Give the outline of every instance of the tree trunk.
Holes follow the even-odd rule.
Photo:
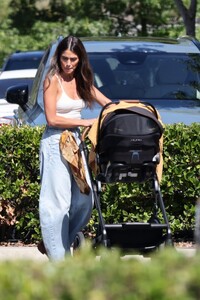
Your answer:
[[[190,5],[188,9],[187,9],[185,5],[184,5],[182,0],[174,0],[175,3],[181,16],[182,16],[184,24],[186,29],[186,33],[187,35],[195,37],[195,26],[197,6],[197,0],[192,0],[190,1]]]
[[[142,29],[141,32],[142,36],[147,36],[147,22],[146,18],[141,18],[141,25]]]

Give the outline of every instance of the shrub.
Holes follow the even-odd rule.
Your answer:
[[[39,143],[43,129],[39,127],[32,128],[32,127],[25,126],[21,128],[6,126],[2,126],[0,129],[0,162],[1,160],[0,169],[0,205],[1,214],[0,212],[1,230],[1,239],[4,240],[12,237],[10,234],[10,230],[7,231],[3,230],[6,225],[15,225],[14,228],[18,230],[23,240],[34,238],[40,234],[38,213],[39,183],[40,182],[39,175]]]
[[[46,299],[50,300],[69,299],[78,300],[82,299],[97,300],[144,300],[149,299],[172,300],[198,300],[200,297],[200,287],[199,283],[200,271],[200,264],[199,255],[189,258],[177,252],[173,249],[169,249],[156,254],[148,261],[139,260],[132,257],[132,259],[122,259],[119,251],[115,250],[111,252],[101,249],[96,257],[87,247],[73,258],[67,257],[65,261],[57,263],[25,261],[0,262],[0,291],[5,299],[13,299],[20,300],[33,299],[41,300]]]
[[[0,240],[6,240],[15,237],[27,242],[34,241],[40,239],[40,232],[38,212],[38,203],[40,186],[39,169],[39,144],[44,127],[34,127],[23,126],[19,128],[6,126],[0,127],[0,185]],[[195,123],[188,126],[183,124],[167,125],[164,134],[164,169],[161,187],[162,193],[173,234],[186,231],[193,231],[195,222],[195,207],[196,201],[200,193],[200,164],[199,159],[200,147],[199,138],[200,124]],[[112,223],[126,221],[132,222],[139,220],[147,221],[150,217],[153,208],[152,193],[150,186],[146,183],[140,185],[133,183],[131,184],[115,184],[103,186],[103,190],[101,196],[101,203],[103,214],[107,223]],[[95,209],[86,231],[89,235],[94,233],[98,220],[97,213]]]

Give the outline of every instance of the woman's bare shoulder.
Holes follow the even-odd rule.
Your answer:
[[[44,82],[44,86],[46,87],[50,86],[54,86],[57,85],[58,81],[58,77],[55,73],[50,79],[48,76],[45,77]]]

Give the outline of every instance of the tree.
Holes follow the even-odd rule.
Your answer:
[[[10,0],[1,0],[1,4],[0,15],[0,23],[1,25],[3,21],[7,18],[8,18],[9,12],[9,10]]]
[[[175,3],[181,16],[182,16],[186,31],[186,33],[187,35],[195,37],[195,26],[196,20],[197,4],[197,0],[190,0],[190,3],[188,9],[186,6],[183,2],[182,0],[174,0]]]
[[[34,24],[36,20],[37,14],[37,10],[35,5],[36,1],[37,0],[11,0],[10,5],[11,12],[9,16],[11,18],[12,22],[12,26],[18,28],[21,34],[24,34],[28,33]]]

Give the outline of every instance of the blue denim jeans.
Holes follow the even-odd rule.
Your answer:
[[[46,128],[42,137],[40,147],[40,163],[41,185],[39,204],[40,223],[41,227],[43,241],[49,258],[52,260],[60,260],[64,258],[67,253],[70,253],[70,247],[74,240],[76,233],[85,227],[91,216],[93,204],[93,197],[92,188],[89,195],[82,194],[74,179],[69,166],[65,159],[62,156],[59,146],[60,137],[63,129],[47,127]],[[79,130],[72,130],[77,142],[80,143],[79,134]],[[86,175],[88,183],[91,188],[91,184],[86,163],[85,162],[86,171]]]

